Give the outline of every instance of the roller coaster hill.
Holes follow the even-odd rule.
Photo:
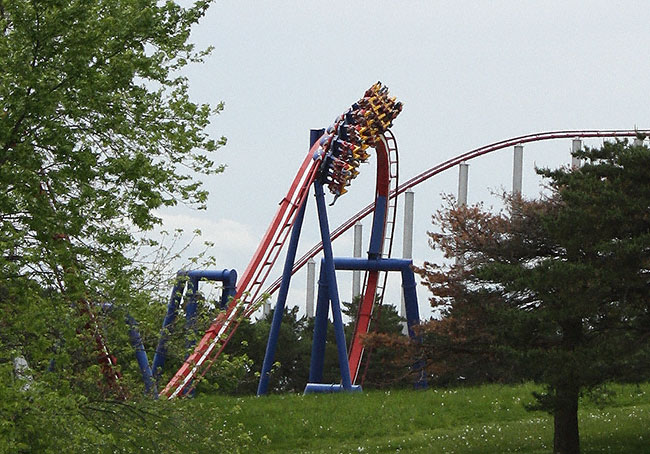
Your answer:
[[[650,131],[616,130],[555,131],[516,137],[472,150],[437,165],[398,185],[399,165],[397,143],[389,128],[402,109],[402,104],[389,94],[388,88],[377,82],[355,103],[326,129],[311,130],[309,150],[250,262],[240,278],[235,270],[203,270],[179,271],[172,290],[155,355],[150,365],[134,324],[131,322],[131,339],[147,392],[158,396],[157,385],[164,367],[170,328],[183,305],[186,318],[186,330],[194,327],[200,283],[204,281],[222,281],[221,310],[198,343],[190,345],[193,351],[159,394],[170,399],[192,393],[195,385],[222,353],[243,319],[251,318],[262,302],[264,295],[278,294],[258,387],[258,395],[266,394],[292,275],[322,252],[309,376],[304,393],[323,392],[358,391],[363,378],[360,367],[364,356],[363,335],[369,331],[373,309],[382,304],[388,272],[397,272],[401,275],[409,337],[417,341],[412,327],[420,322],[412,260],[391,258],[398,195],[442,172],[477,157],[499,150],[532,142],[566,138],[633,137],[648,135]],[[352,182],[359,174],[360,166],[368,161],[370,148],[375,150],[377,159],[375,200],[331,232],[324,193],[326,188],[334,196],[332,204],[347,192]],[[364,285],[350,345],[346,346],[336,274],[336,270],[365,271]],[[332,242],[371,213],[373,214],[367,258],[333,257]],[[321,241],[297,260],[296,254],[309,193],[312,187],[315,197]],[[322,384],[328,316],[331,307],[341,381],[335,384]],[[265,289],[264,284],[286,243],[287,249],[282,275]],[[416,388],[426,386],[422,374],[415,384]]]

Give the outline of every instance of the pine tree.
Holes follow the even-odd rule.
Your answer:
[[[601,149],[587,149],[577,154],[587,162],[579,169],[539,170],[548,180],[553,194],[539,201],[525,201],[517,197],[507,198],[508,212],[493,214],[480,207],[454,207],[435,215],[442,231],[429,234],[432,246],[441,249],[449,259],[459,259],[447,268],[427,262],[419,271],[425,283],[433,292],[432,305],[442,309],[447,317],[424,328],[426,348],[445,345],[448,358],[458,358],[460,353],[479,359],[489,372],[510,379],[531,379],[546,386],[546,392],[537,396],[537,407],[548,411],[554,415],[554,453],[577,454],[580,450],[577,413],[580,396],[612,380],[640,381],[648,378],[650,321],[650,151],[645,146],[632,146],[624,142],[605,143]]]

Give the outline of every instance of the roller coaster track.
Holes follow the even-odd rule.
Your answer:
[[[391,200],[388,196],[391,190],[397,188],[397,176],[398,166],[397,145],[392,133],[388,132],[381,137],[381,141],[376,148],[377,154],[377,174],[375,200],[374,206],[376,211],[371,234],[369,249],[369,257],[379,258],[390,254],[396,218],[396,198]],[[370,327],[373,310],[378,301],[377,296],[383,297],[387,273],[377,270],[365,272],[364,288],[355,319],[355,327],[349,344],[348,355],[348,360],[351,382],[356,382],[364,352],[364,348],[361,335],[367,333]],[[381,209],[377,206],[381,204]]]
[[[520,136],[497,142],[474,149],[443,162],[407,180],[391,191],[389,197],[393,199],[410,189],[440,173],[461,163],[496,151],[522,144],[536,142],[559,139],[586,138],[627,138],[639,135],[650,135],[650,130],[565,130],[538,133]],[[350,229],[356,222],[360,221],[374,211],[374,201],[363,208],[331,232],[331,241],[339,237]],[[321,252],[323,243],[317,243],[302,256],[296,260],[292,272],[294,273],[301,269],[309,260]],[[271,296],[280,287],[281,279],[277,279],[263,291]]]
[[[223,350],[242,319],[249,317],[255,312],[262,287],[274,264],[290,231],[299,209],[305,201],[310,187],[316,177],[319,162],[312,159],[318,147],[317,141],[304,160],[287,194],[280,203],[280,207],[247,268],[242,274],[234,300],[237,304],[230,305],[227,310],[221,313],[207,331],[193,352],[160,394],[170,398],[176,397],[191,386],[192,380],[205,374],[207,367]],[[389,202],[407,190],[446,170],[459,164],[489,153],[516,145],[547,140],[573,138],[589,138],[634,137],[640,134],[649,135],[650,131],[622,130],[579,130],[575,131],[556,131],[525,135],[490,144],[464,153],[435,166],[415,176],[396,187],[391,189],[388,196]],[[354,224],[373,212],[375,204],[370,203],[330,233],[333,241],[351,228]],[[322,250],[322,243],[318,243],[296,261],[292,269],[292,274],[296,272]],[[262,294],[273,294],[279,287],[282,279],[277,279]]]
[[[383,153],[384,173],[378,177],[378,190],[384,205],[388,201],[389,185],[389,168],[385,140],[378,140],[402,109],[402,104],[389,95],[388,88],[377,82],[364,92],[363,97],[356,102],[343,114],[339,116],[318,140],[312,141],[312,146],[262,240],[237,285],[237,291],[225,311],[218,315],[194,350],[160,394],[171,399],[191,388],[194,379],[203,376],[214,361],[223,350],[242,320],[252,316],[261,300],[260,295],[261,288],[273,267],[295,223],[301,224],[307,195],[312,184],[318,176],[320,181],[316,189],[322,189],[322,184],[326,183],[330,191],[338,197],[347,192],[346,187],[358,174],[357,166],[370,157],[364,150],[370,146],[378,144]],[[381,220],[381,238],[375,236],[379,241],[384,239],[385,215]],[[329,236],[329,226],[322,231]],[[386,210],[377,210],[383,214]]]
[[[250,317],[256,310],[261,288],[272,268],[292,227],[301,206],[305,203],[310,188],[317,174],[320,161],[312,159],[318,147],[317,141],[305,158],[294,179],[287,194],[282,200],[279,208],[250,262],[237,285],[237,291],[232,302],[225,311],[221,312],[206,332],[192,353],[160,394],[172,399],[190,388],[193,380],[204,375],[212,361],[221,353],[243,319]]]

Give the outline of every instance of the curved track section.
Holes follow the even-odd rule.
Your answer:
[[[310,187],[316,177],[320,161],[312,159],[318,148],[317,141],[304,160],[287,194],[280,203],[280,207],[246,270],[242,274],[234,300],[238,304],[231,304],[228,309],[220,314],[210,327],[193,352],[160,394],[170,398],[176,397],[189,387],[192,380],[203,375],[210,362],[219,355],[243,318],[248,317],[257,309],[256,302],[265,280],[272,268],[290,231],[298,211],[306,199]],[[640,134],[650,135],[650,131],[620,130],[580,130],[576,131],[553,131],[516,137],[472,150],[435,166],[406,181],[390,191],[387,196],[388,200],[393,199],[405,191],[458,164],[495,151],[524,143],[567,138],[634,137]],[[371,203],[331,232],[331,240],[336,239],[359,221],[375,210],[375,203]],[[323,249],[320,242],[294,263],[292,275]],[[277,279],[264,293],[273,294],[279,287],[281,279]]]
[[[305,203],[309,190],[318,172],[320,161],[312,159],[318,148],[318,141],[310,150],[295,177],[286,196],[282,199],[278,210],[254,255],[239,281],[237,291],[233,299],[235,303],[228,306],[227,310],[219,314],[192,353],[163,390],[161,394],[169,398],[176,397],[188,388],[193,379],[204,375],[210,362],[219,355],[238,326],[242,318],[249,317],[257,308],[256,302],[264,282],[275,262],[290,231],[300,207]]]
[[[381,258],[387,242],[387,235],[386,229],[389,217],[393,228],[388,228],[390,232],[388,242],[392,242],[392,234],[394,230],[395,212],[395,205],[392,206],[392,216],[388,216],[390,211],[389,197],[391,182],[391,155],[386,137],[382,136],[381,141],[376,147],[377,155],[377,174],[373,224],[370,241],[369,256],[373,258]],[[361,335],[368,332],[374,306],[376,301],[377,289],[385,284],[380,284],[380,280],[386,274],[376,270],[366,272],[364,290],[357,314],[355,327],[349,347],[348,359],[351,383],[354,384],[357,380],[360,366],[364,351]]]
[[[175,397],[189,389],[193,380],[204,375],[213,361],[223,350],[242,319],[250,317],[257,308],[261,288],[274,265],[301,210],[304,206],[309,189],[316,178],[338,197],[346,193],[346,188],[358,174],[357,167],[368,159],[369,155],[364,150],[370,146],[383,147],[383,132],[389,128],[393,120],[402,111],[402,104],[393,97],[389,97],[388,88],[377,82],[370,87],[359,100],[333,123],[327,132],[315,141],[299,170],[285,198],[280,202],[280,206],[258,248],[237,285],[237,291],[227,309],[219,314],[192,353],[163,390],[161,394],[169,398]],[[386,204],[388,199],[389,183],[382,181],[388,177],[388,169],[381,177],[378,170],[378,197]],[[384,238],[385,210],[376,210],[382,212],[380,240]]]
[[[391,131],[387,129],[383,138],[388,157],[388,173],[390,189],[389,193],[396,191],[399,181],[399,157],[397,143],[395,138]],[[382,258],[390,258],[392,253],[394,234],[396,225],[397,207],[397,197],[389,197],[387,204],[386,224],[384,230],[384,236]],[[377,291],[377,297],[376,301],[380,306],[383,302],[388,272],[381,271]]]
[[[566,130],[545,132],[520,136],[497,142],[469,151],[430,168],[399,185],[396,189],[390,191],[389,198],[393,199],[404,192],[440,173],[461,163],[495,151],[526,143],[560,139],[583,138],[630,138],[639,135],[650,135],[650,130]],[[331,232],[331,240],[333,241],[351,228],[357,222],[363,219],[374,211],[374,202],[363,208]],[[322,250],[322,243],[318,243],[296,260],[292,272],[295,273]],[[281,279],[278,279],[265,289],[264,294],[273,294],[279,287]]]

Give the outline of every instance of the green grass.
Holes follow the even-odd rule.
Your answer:
[[[525,411],[524,404],[532,401],[531,392],[537,388],[532,385],[512,386],[489,386],[443,390],[373,392],[356,394],[296,395],[238,398],[215,396],[194,399],[191,405],[211,406],[219,413],[226,414],[224,423],[231,425],[241,424],[252,440],[250,452],[281,453],[495,453],[507,452],[549,453],[552,446],[552,420],[546,413]],[[601,408],[587,398],[581,402],[580,427],[583,453],[650,453],[650,385],[611,385],[610,390],[615,391],[615,397]]]

